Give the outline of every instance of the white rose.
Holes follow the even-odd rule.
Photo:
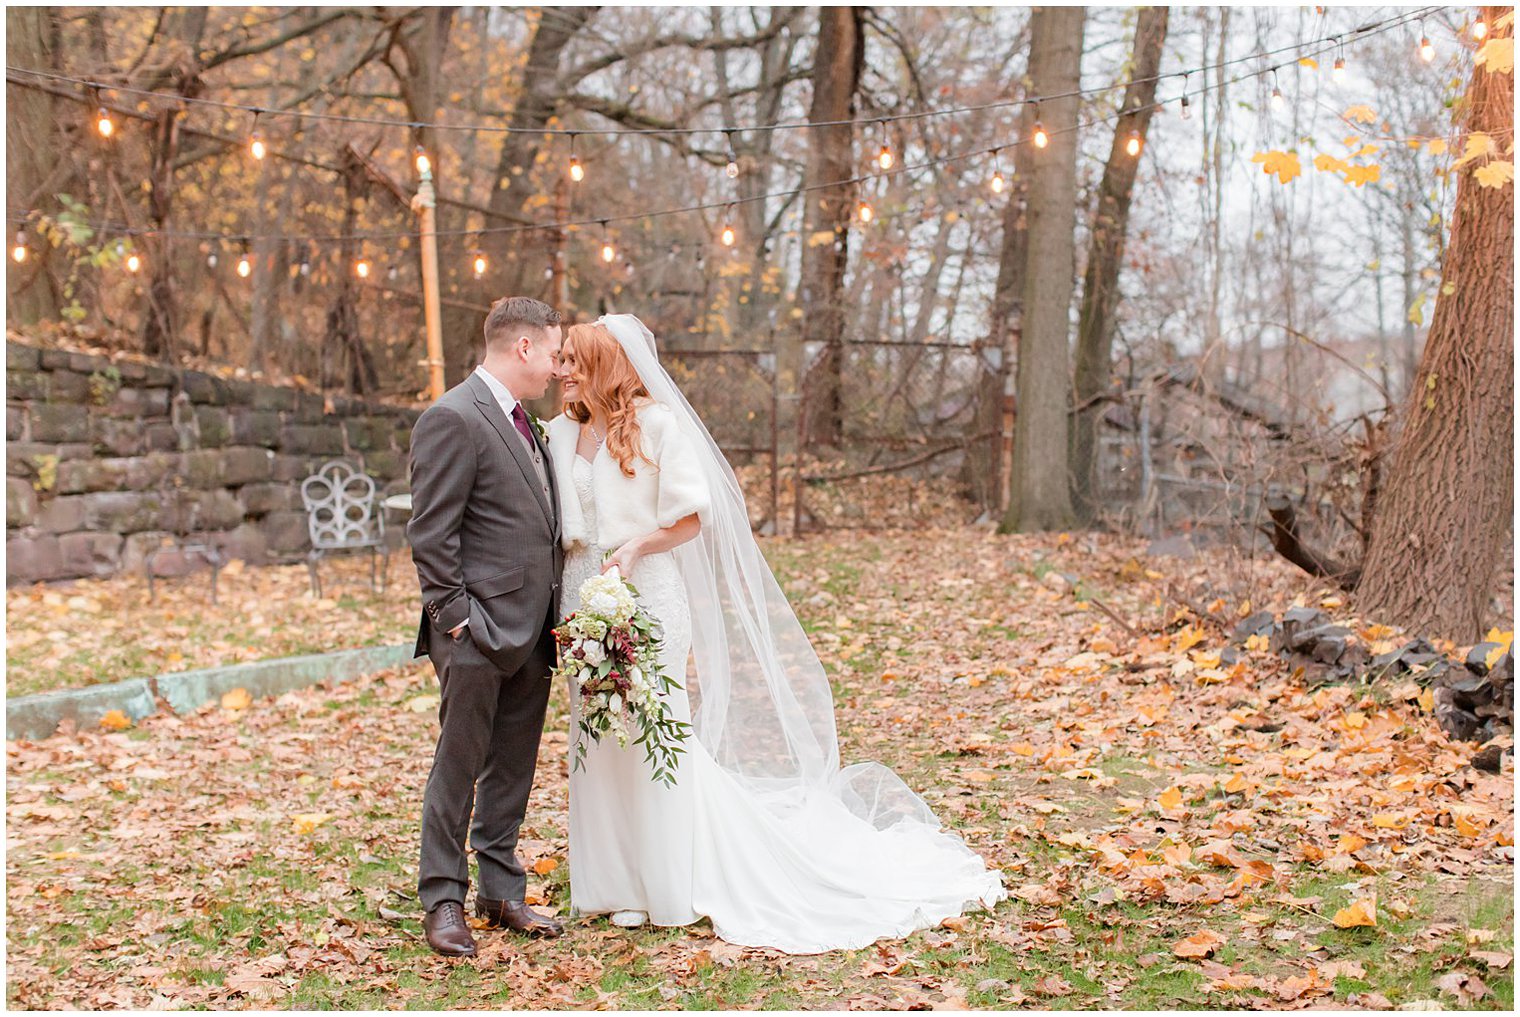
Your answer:
[[[593,666],[600,665],[606,658],[606,649],[600,641],[585,643],[582,648],[585,662]]]

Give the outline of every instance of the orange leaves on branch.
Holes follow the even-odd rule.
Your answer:
[[[1263,172],[1269,175],[1276,175],[1280,183],[1285,185],[1302,174],[1299,159],[1295,154],[1279,150],[1272,150],[1267,152],[1259,152],[1252,156],[1252,162],[1262,165]]]
[[[1377,121],[1377,115],[1371,107],[1363,104],[1359,104],[1348,108],[1342,115],[1347,119],[1355,122],[1371,124]]]

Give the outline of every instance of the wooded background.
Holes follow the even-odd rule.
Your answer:
[[[1459,629],[1479,624],[1506,549],[1512,505],[1513,192],[1507,177],[1513,133],[1507,8],[57,8],[7,9],[7,201],[12,230],[26,229],[27,259],[9,262],[7,324],[16,331],[231,369],[329,392],[416,402],[425,386],[413,150],[427,151],[438,191],[445,351],[451,385],[476,363],[485,307],[509,292],[542,296],[578,320],[611,310],[640,313],[745,479],[763,527],[877,524],[931,510],[1028,529],[1116,524],[1158,534],[1182,527],[1265,541],[1348,587],[1372,582],[1403,617]],[[1385,561],[1405,569],[1412,548],[1445,549],[1423,565],[1436,586],[1466,589],[1460,608],[1434,610],[1393,596],[1387,565],[1360,566],[1388,491]],[[1428,326],[1457,342],[1456,366],[1421,366]],[[1425,452],[1396,452],[1406,418],[1433,416]],[[255,130],[270,149],[263,161],[248,153]],[[109,139],[95,128],[98,107],[114,119]],[[893,173],[873,162],[883,145],[894,153]],[[1050,133],[1048,148],[1028,144],[1038,124]],[[351,118],[299,120],[277,109]]]

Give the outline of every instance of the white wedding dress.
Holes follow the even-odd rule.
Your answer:
[[[573,916],[642,910],[654,925],[680,926],[709,917],[718,936],[729,942],[801,954],[865,947],[883,937],[899,938],[977,906],[989,906],[1005,896],[1000,875],[954,835],[942,831],[925,806],[901,821],[869,821],[841,804],[851,792],[821,785],[800,793],[795,784],[743,778],[723,767],[696,736],[686,740],[674,787],[653,781],[642,747],[619,748],[613,737],[589,745],[582,768],[574,767],[579,715],[572,687],[568,858]],[[688,686],[688,657],[692,644],[692,615],[674,551],[641,557],[629,579],[666,633],[661,663],[684,687],[668,695],[673,715],[687,721],[702,689]],[[601,571],[605,548],[577,542],[564,562],[562,614],[578,610],[580,583]],[[565,485],[562,496],[576,497],[590,533],[597,533],[591,465],[576,453],[571,470],[574,494]],[[857,776],[856,785],[864,795],[869,781]]]

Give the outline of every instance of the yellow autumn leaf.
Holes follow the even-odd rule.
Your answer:
[[[1410,818],[1387,813],[1380,813],[1371,817],[1371,822],[1374,827],[1399,830],[1409,825]]]
[[[1485,67],[1490,73],[1511,73],[1513,69],[1513,36],[1509,37],[1491,37],[1478,51],[1474,58],[1475,65]]]
[[[1348,167],[1347,163],[1327,153],[1323,153],[1315,157],[1313,164],[1316,170],[1324,172],[1344,172]]]
[[[1311,57],[1301,57],[1298,62],[1300,66],[1304,66],[1312,69],[1316,69],[1320,66],[1317,61]]]
[[[1445,153],[1448,149],[1447,142],[1441,138],[1431,138],[1427,143],[1426,147],[1428,152],[1433,155],[1440,155]]]
[[[539,875],[546,875],[555,870],[558,866],[558,860],[551,858],[537,860],[533,865],[533,871]]]
[[[332,818],[330,814],[323,813],[297,814],[293,820],[293,832],[298,835],[309,835]]]
[[[1480,186],[1491,188],[1501,188],[1512,181],[1514,177],[1513,163],[1506,161],[1492,161],[1474,171],[1473,177]]]
[[[1482,832],[1483,826],[1474,822],[1468,817],[1458,813],[1452,813],[1453,825],[1459,834],[1466,837],[1476,837]]]
[[[1434,699],[1433,690],[1428,687],[1421,691],[1417,698],[1417,702],[1423,712],[1429,713],[1433,712],[1434,704]]]
[[[1345,173],[1346,182],[1361,188],[1366,183],[1379,181],[1381,174],[1381,169],[1378,164],[1363,166],[1349,166]]]
[[[1496,145],[1492,138],[1486,134],[1478,132],[1467,135],[1462,156],[1453,163],[1453,168],[1459,168],[1471,161],[1493,155],[1496,150]]]
[[[1377,115],[1371,107],[1360,103],[1349,108],[1343,114],[1345,118],[1362,123],[1372,123],[1376,121]]]
[[[1376,927],[1376,897],[1355,899],[1349,906],[1338,911],[1332,920],[1338,928],[1371,927]]]
[[[819,230],[810,235],[807,242],[809,247],[816,247],[828,244],[834,242],[834,231],[830,230]]]
[[[252,704],[252,697],[246,689],[240,687],[223,694],[220,701],[221,708],[234,711],[247,709]]]
[[[1157,800],[1157,804],[1164,810],[1169,811],[1181,808],[1183,804],[1183,797],[1178,787],[1173,786],[1161,793]]]
[[[1241,774],[1238,773],[1233,775],[1223,786],[1226,793],[1235,794],[1241,793],[1245,791],[1249,788],[1250,784]]]
[[[1297,155],[1279,150],[1273,150],[1265,153],[1256,153],[1252,158],[1252,162],[1261,164],[1264,173],[1277,176],[1280,184],[1287,184],[1300,175],[1301,168]]]
[[[110,710],[98,720],[101,727],[108,730],[123,730],[132,727],[132,721],[121,710]]]

